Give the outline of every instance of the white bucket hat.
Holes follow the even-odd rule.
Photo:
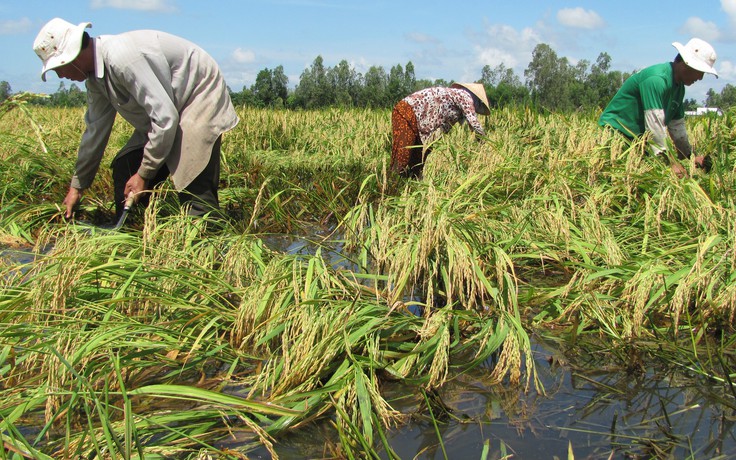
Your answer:
[[[694,69],[705,73],[709,73],[719,77],[713,66],[717,58],[716,53],[712,46],[703,40],[697,38],[693,38],[684,46],[678,42],[671,43],[677,49],[685,64]]]
[[[43,27],[37,36],[34,42],[33,48],[35,52],[43,62],[43,66],[41,76],[42,80],[46,81],[45,75],[48,71],[67,64],[75,59],[79,54],[81,50],[81,44],[84,30],[93,25],[88,22],[83,22],[76,26],[60,18],[54,18]]]
[[[490,107],[485,88],[482,83],[454,83],[450,86],[453,88],[464,88],[468,90],[480,100],[482,106],[478,113],[484,115],[490,115]]]

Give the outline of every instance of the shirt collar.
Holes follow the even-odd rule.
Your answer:
[[[95,77],[99,79],[104,78],[104,65],[100,43],[100,37],[95,37],[93,41],[95,60],[94,58],[95,72]]]

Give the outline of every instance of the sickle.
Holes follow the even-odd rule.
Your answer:
[[[121,228],[124,223],[126,219],[130,209],[134,203],[134,199],[135,195],[133,192],[130,192],[125,202],[122,214],[116,225],[113,228],[113,230],[117,230]]]

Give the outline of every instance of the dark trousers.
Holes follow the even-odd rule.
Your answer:
[[[209,213],[217,217],[222,217],[219,208],[218,192],[220,171],[220,159],[221,137],[218,138],[213,147],[209,162],[203,171],[185,188],[178,192],[179,203],[187,209],[188,215],[199,216]],[[143,156],[143,148],[126,153],[120,157],[115,159],[112,165],[112,173],[114,185],[114,195],[117,220],[122,215],[125,198],[125,186],[127,182],[139,169]],[[164,163],[153,179],[147,181],[147,187],[150,191],[166,180],[170,172]],[[138,198],[138,204],[147,206],[149,202],[149,195]]]

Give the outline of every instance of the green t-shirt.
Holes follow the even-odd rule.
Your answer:
[[[672,63],[664,63],[651,66],[633,74],[627,79],[605,109],[598,120],[600,126],[609,125],[631,138],[641,135],[646,131],[644,111],[654,109],[663,109],[665,116],[665,124],[669,124],[671,120],[684,118],[684,106],[685,86],[674,82]]]

